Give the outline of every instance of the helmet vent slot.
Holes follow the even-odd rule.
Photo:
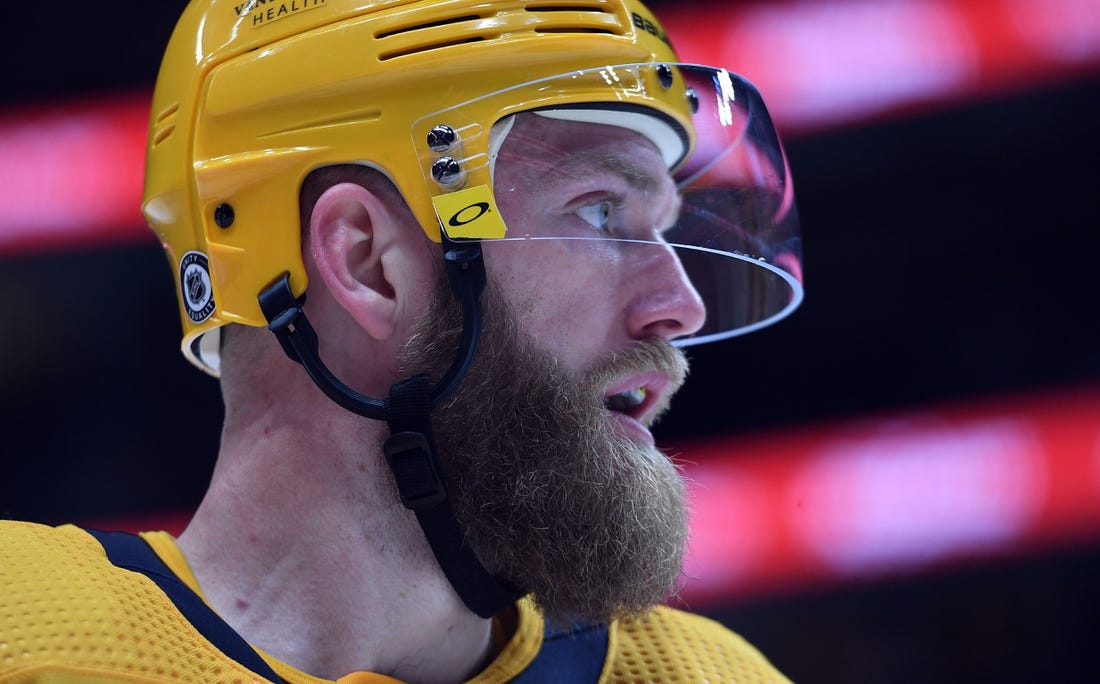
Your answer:
[[[547,25],[535,25],[534,32],[543,34],[554,33],[595,33],[615,35],[624,35],[624,29],[614,12],[608,10],[607,6],[601,3],[574,2],[570,4],[560,3],[541,5],[535,3],[528,5],[524,8],[527,13],[535,16],[544,15],[540,20]],[[577,15],[569,18],[564,17],[568,13]]]
[[[473,37],[435,42],[425,45],[421,45],[407,49],[385,52],[379,54],[379,60],[383,61],[407,55],[414,54],[436,49],[458,45],[479,42],[485,39],[480,36],[471,36]]]
[[[601,34],[624,35],[627,30],[616,13],[600,0],[551,0],[545,4],[532,3],[487,15],[467,13],[443,19],[419,22],[412,21],[402,26],[390,26],[373,36],[386,48],[380,51],[378,58],[382,61],[452,46],[499,39],[503,37],[524,34]],[[386,39],[393,39],[391,45],[386,45]]]
[[[426,29],[449,25],[455,23],[466,21],[475,21],[482,18],[476,15],[467,15],[426,23],[408,26],[380,33],[375,35],[375,39],[382,39],[401,34]]]
[[[598,5],[578,4],[560,4],[556,5],[530,5],[524,8],[528,12],[595,12],[611,14]]]
[[[157,117],[156,121],[158,124],[163,122],[170,117],[173,117],[178,111],[180,103],[176,102],[165,108]]]
[[[439,28],[461,23],[480,21],[482,16],[466,14],[439,20],[413,24],[389,30],[376,34],[375,38],[379,40],[400,36],[404,38],[401,47],[379,53],[379,59],[383,61],[394,58],[435,49],[485,40],[487,36],[479,32],[460,32],[467,34],[456,36],[456,31],[431,31]],[[426,32],[423,37],[407,35],[422,31]],[[424,41],[413,44],[409,41]],[[432,38],[438,36],[437,40]]]
[[[155,133],[153,139],[153,145],[154,147],[159,145],[169,138],[175,132],[175,125],[171,125],[163,128],[158,128]]]
[[[536,29],[536,33],[598,33],[614,35],[618,35],[618,33],[604,28],[596,28],[587,27],[583,28],[540,28]]]
[[[155,119],[154,130],[152,137],[152,147],[156,147],[168,139],[172,135],[176,128],[175,119],[179,109],[179,102],[171,104],[159,113]]]

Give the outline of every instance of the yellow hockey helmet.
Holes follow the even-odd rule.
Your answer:
[[[735,202],[768,216],[743,218],[723,233],[754,234],[732,246],[713,244],[713,230],[697,246],[702,253],[721,252],[752,265],[750,276],[738,275],[706,290],[754,287],[761,295],[735,306],[732,316],[708,314],[708,327],[696,339],[705,340],[745,331],[784,316],[801,300],[797,230],[783,153],[753,87],[725,71],[679,65],[659,22],[635,0],[205,0],[188,5],[168,45],[156,86],[150,124],[143,213],[164,246],[175,276],[184,332],[182,350],[189,360],[216,376],[219,326],[231,323],[267,326],[256,295],[285,272],[295,296],[307,289],[301,250],[298,197],[302,181],[314,169],[331,164],[364,163],[383,170],[394,182],[430,239],[441,241],[440,221],[492,197],[493,127],[518,112],[536,110],[547,116],[627,126],[649,136],[687,184],[707,175],[741,186],[746,177],[780,200],[746,203],[741,192]],[[452,238],[503,238],[503,224],[480,224],[464,213]],[[718,142],[705,146],[706,160],[696,155],[698,134],[722,128]],[[700,112],[719,123],[698,123]],[[714,215],[713,199],[700,212]]]

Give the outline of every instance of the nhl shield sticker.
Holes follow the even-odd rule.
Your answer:
[[[182,297],[188,317],[195,323],[201,323],[210,317],[215,309],[208,259],[205,254],[195,251],[190,251],[183,256],[180,266],[180,284],[182,292]]]

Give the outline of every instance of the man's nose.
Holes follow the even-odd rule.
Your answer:
[[[669,340],[690,335],[702,327],[706,318],[706,311],[702,298],[691,282],[673,248],[667,244],[655,243],[635,244],[637,252],[636,268],[630,277],[632,298],[628,302],[626,321],[628,332],[634,340],[657,336]]]

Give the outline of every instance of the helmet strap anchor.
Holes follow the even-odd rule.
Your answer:
[[[358,393],[336,378],[319,357],[317,335],[302,309],[304,299],[295,298],[289,284],[289,273],[284,273],[258,294],[261,310],[288,357],[303,366],[309,376],[328,398],[347,410],[368,418],[387,421],[391,434],[382,447],[404,505],[414,512],[442,570],[466,606],[481,617],[489,618],[522,595],[522,591],[498,580],[486,570],[467,543],[446,492],[445,473],[435,449],[431,425],[431,409],[449,398],[461,383],[475,355],[481,330],[481,297],[486,280],[480,242],[456,243],[443,236],[444,259],[451,288],[463,308],[463,326],[458,354],[438,384],[431,388],[429,374],[422,373],[394,384],[384,402]]]

